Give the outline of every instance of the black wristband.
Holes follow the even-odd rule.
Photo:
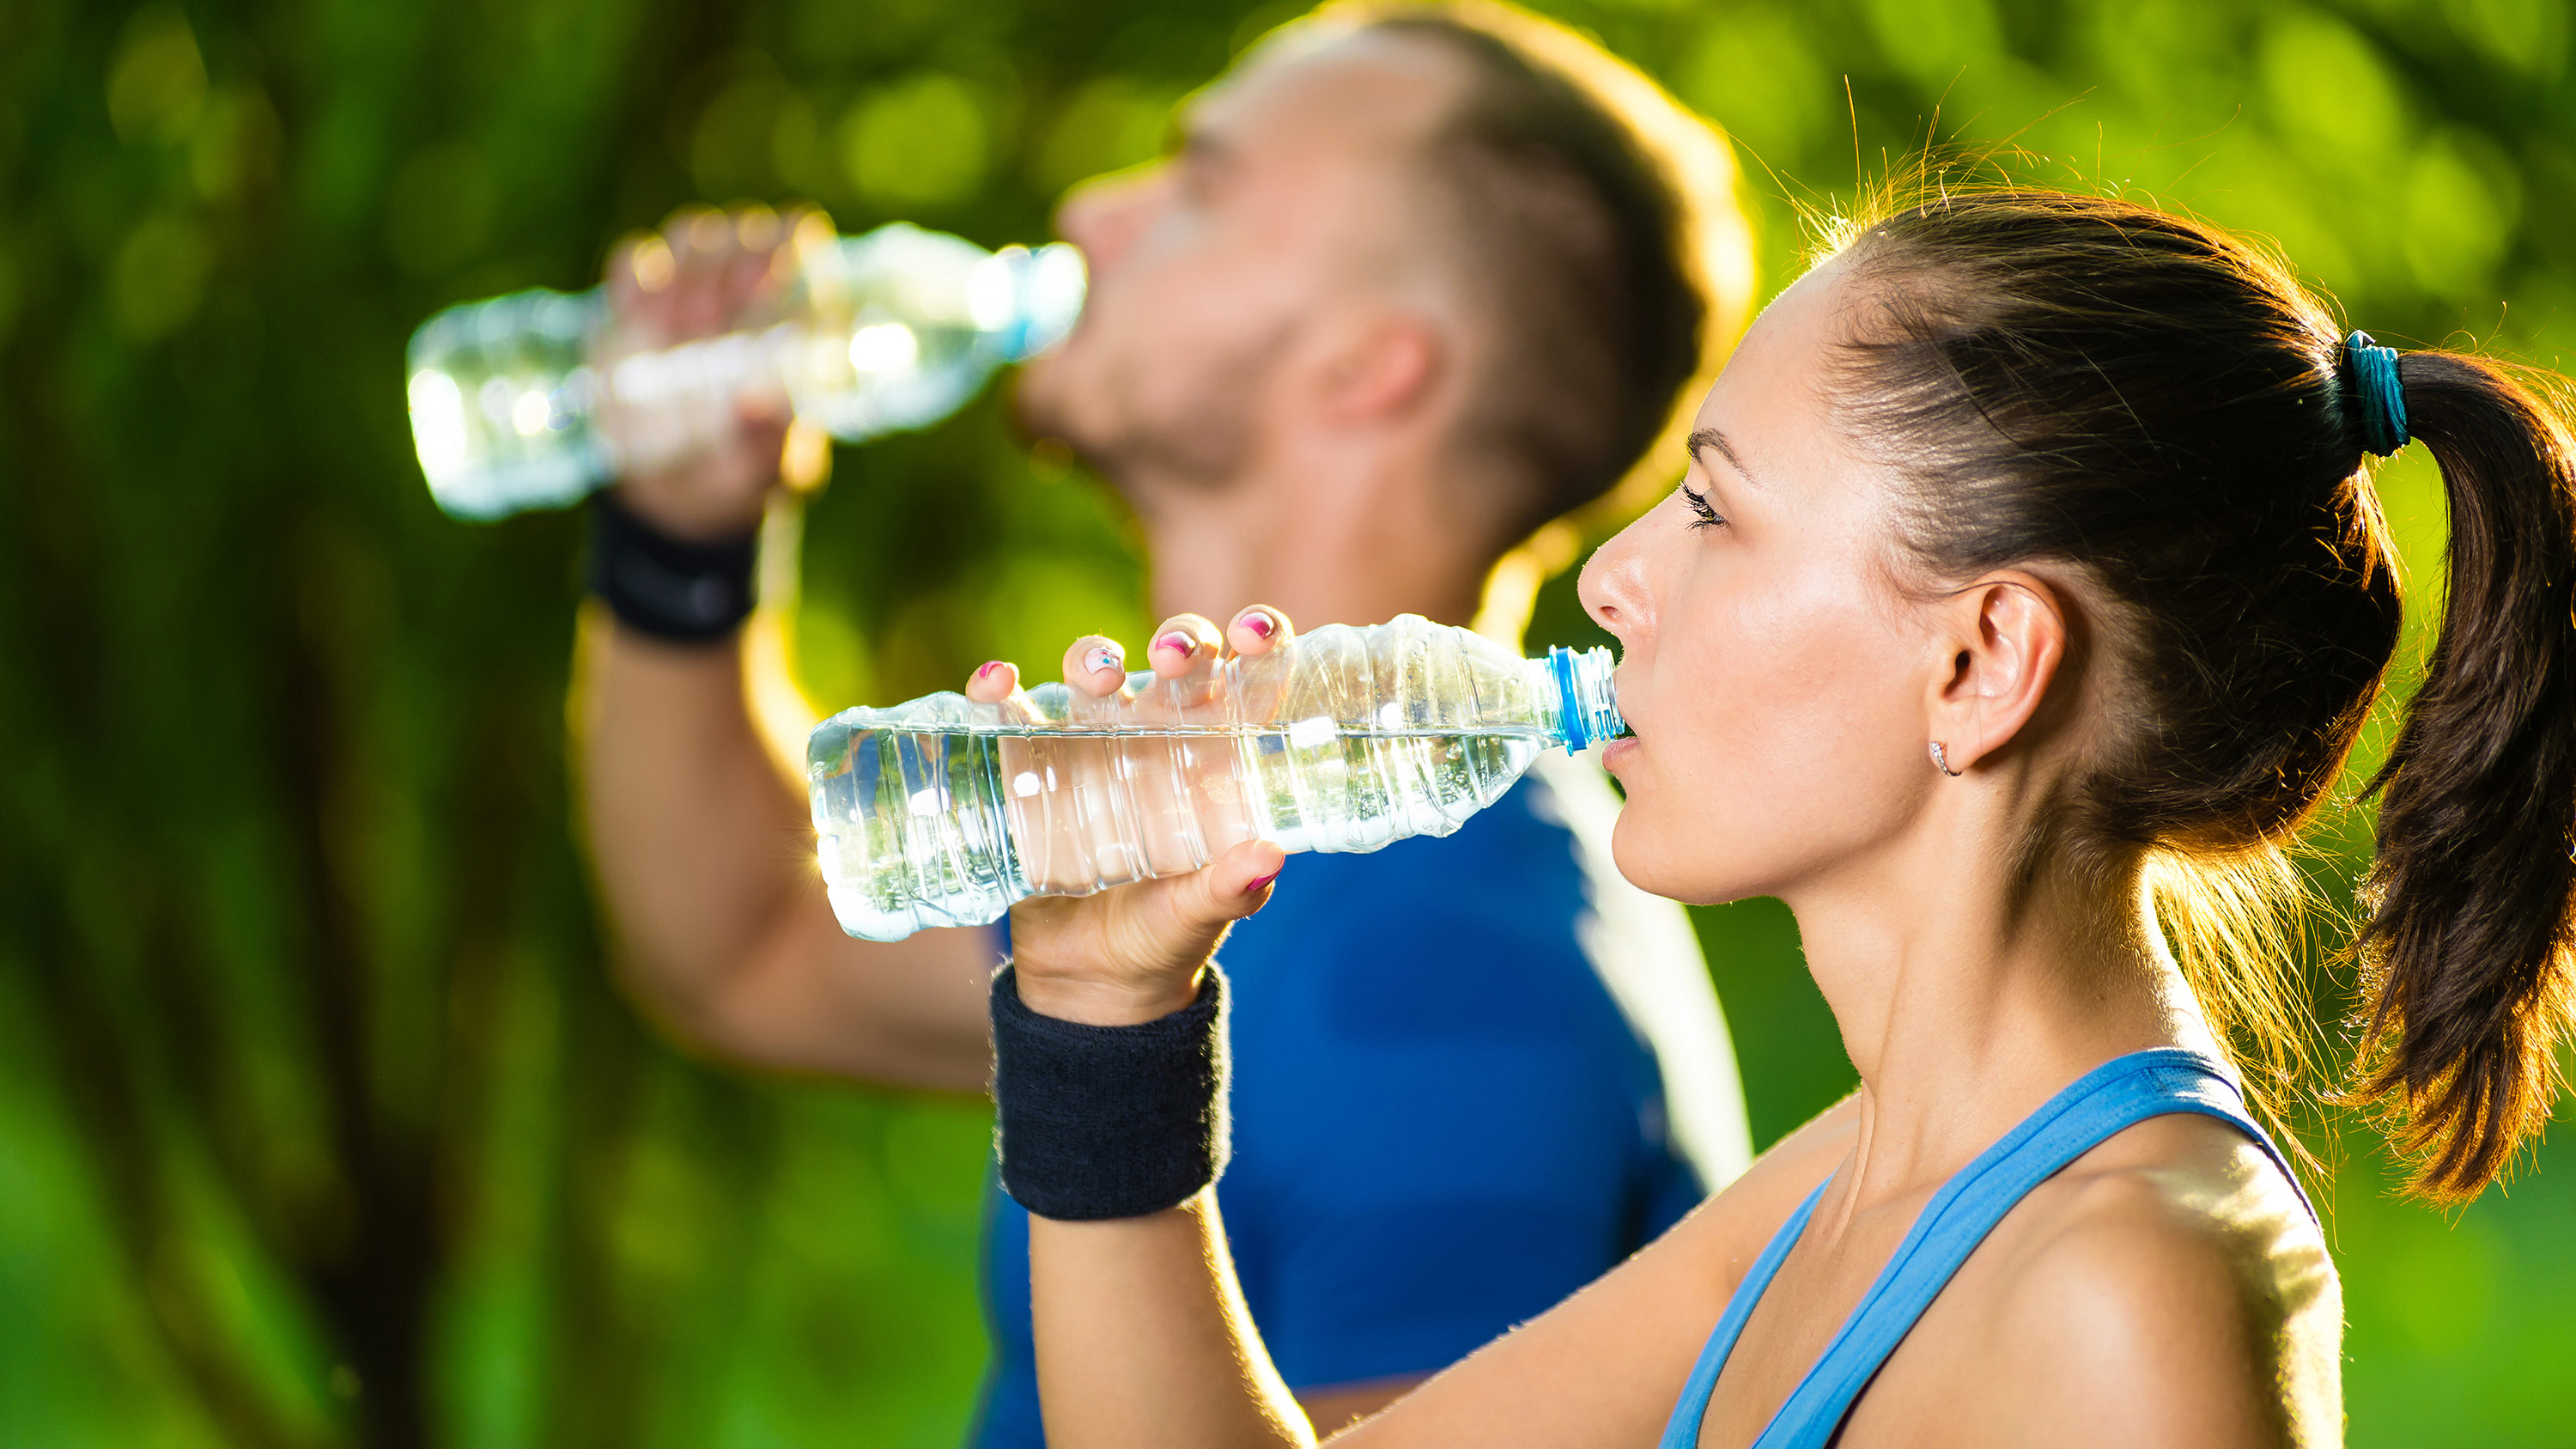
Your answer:
[[[1142,1216],[1178,1205],[1217,1179],[1228,1157],[1227,1044],[1222,978],[1211,965],[1194,1003],[1161,1019],[1131,1026],[1098,1027],[1041,1016],[1019,1000],[1014,969],[1006,966],[994,980],[991,996],[995,1049],[996,1146],[1002,1188],[1031,1213],[1057,1220],[1086,1221]]]
[[[650,636],[672,642],[709,643],[728,637],[753,610],[757,531],[737,541],[702,545],[670,537],[625,509],[604,490],[590,497],[591,541],[586,586],[626,624]]]

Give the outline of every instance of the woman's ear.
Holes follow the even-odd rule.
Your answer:
[[[1946,667],[1937,671],[1929,702],[1930,741],[1940,742],[1947,768],[1960,773],[2002,748],[2030,724],[2067,654],[2069,624],[2059,593],[2042,579],[2016,570],[1995,573],[1947,597],[1939,606],[1933,642],[1948,655]]]

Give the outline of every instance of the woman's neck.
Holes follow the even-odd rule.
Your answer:
[[[2047,869],[2023,882],[2006,832],[1975,829],[1978,809],[1934,811],[1917,836],[1793,898],[1811,969],[1838,1020],[1846,1048],[1861,1078],[1859,1144],[1850,1181],[1856,1207],[1945,1179],[2076,1077],[2113,1056],[2160,1045],[2218,1048],[2153,923],[2135,863],[2086,879],[2070,868]]]

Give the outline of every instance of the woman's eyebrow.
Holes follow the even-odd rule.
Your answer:
[[[1761,480],[1753,474],[1722,433],[1715,429],[1701,429],[1690,434],[1688,439],[1689,457],[1696,462],[1703,449],[1714,450],[1747,482],[1758,488],[1763,486]]]

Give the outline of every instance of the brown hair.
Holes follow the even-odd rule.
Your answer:
[[[1495,504],[1501,539],[1515,541],[1543,523],[1617,491],[1630,504],[1669,484],[1669,468],[1644,460],[1679,430],[1749,312],[1753,276],[1750,232],[1735,195],[1736,167],[1722,136],[1633,68],[1558,24],[1490,0],[1389,3],[1327,5],[1318,21],[1436,44],[1465,63],[1469,82],[1458,106],[1432,138],[1422,164],[1480,313],[1498,328],[1460,432],[1520,476]]]
[[[2145,862],[2174,937],[2244,941],[2245,905],[2294,875],[2282,851],[2317,809],[2352,748],[2400,636],[2400,591],[2362,446],[2359,396],[2334,316],[2278,260],[2215,227],[2119,200],[2008,186],[1889,198],[1838,240],[1862,297],[1835,384],[1845,425],[1905,480],[1900,535],[1916,561],[1940,579],[2044,559],[2078,572],[2103,599],[2118,682],[2108,730],[2070,786],[2046,850],[2082,863]],[[2576,452],[2560,413],[2502,365],[2453,352],[2413,352],[2398,364],[2406,416],[2441,467],[2452,507],[2448,611],[2421,690],[2380,775],[2379,851],[2365,887],[2369,1071],[2355,1096],[2395,1106],[2426,1193],[2465,1197],[2496,1176],[2547,1115],[2554,1091],[2552,1050],[2570,1025],[2576,810]],[[2266,963],[2179,951],[2206,1009],[2277,1050],[2283,994],[2262,986]]]

